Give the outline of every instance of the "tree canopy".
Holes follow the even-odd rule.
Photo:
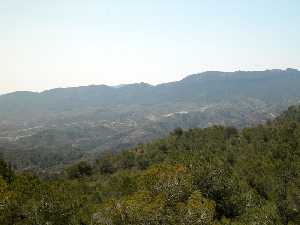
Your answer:
[[[204,129],[176,130],[167,137],[117,153],[105,153],[93,163],[81,162],[66,168],[66,172],[50,179],[42,179],[27,173],[14,172],[9,165],[0,158],[0,224],[11,225],[17,224],[34,225],[46,224],[57,225],[142,225],[243,225],[300,225],[300,107],[294,106],[273,121],[264,125],[238,130],[232,127],[214,126]]]

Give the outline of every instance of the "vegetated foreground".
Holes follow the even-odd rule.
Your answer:
[[[93,224],[106,225],[149,225],[210,225],[225,224],[240,225],[244,224],[273,225],[300,225],[300,107],[292,107],[277,119],[264,125],[240,130],[230,127],[214,126],[203,129],[191,129],[187,131],[177,129],[166,138],[138,146],[120,153],[106,153],[93,165],[83,162],[67,168],[63,176],[42,180],[30,174],[15,174],[3,160],[0,164],[0,224],[7,225],[15,224],[36,225],[46,224],[57,225],[89,225]]]

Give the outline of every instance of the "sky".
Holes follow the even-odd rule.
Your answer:
[[[0,0],[0,94],[20,90],[39,91],[53,88],[99,84],[113,85],[140,82],[155,84],[182,79],[187,75],[210,70],[228,71],[300,68],[300,0],[294,0],[188,0],[50,0]]]

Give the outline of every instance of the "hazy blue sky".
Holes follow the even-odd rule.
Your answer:
[[[189,74],[210,70],[262,70],[272,68],[300,67],[300,0],[294,0],[179,0],[43,0],[0,0],[0,93],[18,90],[42,90],[51,88],[105,83],[113,85],[121,83],[143,82],[156,83],[177,80]]]

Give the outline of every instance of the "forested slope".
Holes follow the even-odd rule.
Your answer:
[[[0,224],[47,224],[64,225],[68,224],[133,225],[149,224],[154,225],[243,225],[296,225],[300,224],[300,107],[290,107],[289,110],[273,121],[266,124],[240,130],[230,127],[214,126],[203,129],[191,129],[187,131],[176,129],[168,137],[118,153],[105,152],[94,164],[82,162],[67,168],[64,174],[42,179],[29,174],[16,174],[1,160],[0,167]]]

